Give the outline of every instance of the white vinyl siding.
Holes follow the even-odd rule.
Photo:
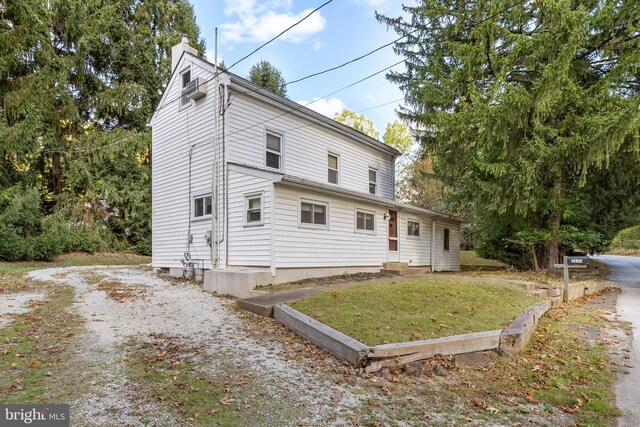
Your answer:
[[[228,135],[225,142],[228,148],[228,160],[235,163],[265,167],[265,129],[255,124],[266,122],[266,126],[283,135],[281,166],[280,170],[287,174],[327,184],[327,152],[340,152],[340,174],[339,181],[342,188],[369,194],[369,177],[367,172],[370,167],[377,169],[378,196],[389,199],[394,199],[394,180],[393,156],[310,120],[291,114],[282,115],[287,109],[282,109],[234,91],[233,101],[227,110]]]
[[[276,186],[276,203],[274,208],[275,228],[275,254],[277,268],[363,266],[379,266],[386,261],[386,223],[383,219],[385,209],[379,206],[362,205],[351,200],[284,187]],[[298,211],[300,200],[323,200],[329,204],[328,220],[330,229],[298,227]],[[376,234],[356,233],[355,214],[356,205],[360,208],[376,213]]]
[[[214,125],[215,97],[209,94],[189,108],[180,109],[180,101],[182,86],[181,75],[177,72],[167,87],[164,102],[157,111],[153,125],[152,142],[152,261],[153,267],[182,267],[181,259],[185,250],[189,228],[194,241],[189,249],[193,258],[204,261],[205,268],[210,268],[210,248],[205,239],[205,233],[211,230],[211,221],[193,221],[193,196],[211,194],[212,159],[213,155],[212,136],[215,131]],[[184,70],[189,67],[191,79],[202,77],[206,79],[211,77],[211,72],[187,60],[186,55],[178,66],[177,70]],[[189,184],[189,152],[192,145],[191,182]],[[219,214],[222,218],[223,206],[219,206]],[[224,247],[221,247],[221,256],[224,257]]]
[[[400,261],[408,263],[412,266],[429,266],[431,262],[430,253],[431,255],[431,235],[430,230],[431,222],[431,217],[424,215],[416,215],[412,212],[400,211],[399,231],[400,245]],[[415,236],[409,235],[409,222],[416,222],[420,224],[420,236]]]
[[[228,198],[229,210],[228,226],[229,230],[228,240],[229,266],[258,266],[265,267],[270,265],[271,261],[271,202],[272,198],[271,189],[272,183],[265,179],[249,175],[243,171],[230,168],[229,173],[229,194]],[[247,226],[254,224],[246,223],[248,200],[257,197],[261,197],[261,214],[262,226]]]
[[[455,223],[441,220],[436,220],[435,261],[435,267],[436,271],[450,271],[459,270],[459,254],[460,238],[459,225]],[[444,241],[445,229],[449,229],[449,250],[444,250]]]

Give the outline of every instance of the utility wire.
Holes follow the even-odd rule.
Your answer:
[[[278,118],[300,110],[307,107],[312,104],[349,88],[369,79],[406,61],[403,59],[374,73],[357,81],[325,95],[303,105],[299,105],[295,108],[286,111],[271,118],[232,132],[226,134],[226,137],[242,132],[272,121]],[[256,91],[251,89],[250,91],[243,92],[239,93],[245,95]]]
[[[333,1],[334,0],[329,0],[324,3],[312,11],[300,20],[295,23],[277,35],[254,50],[250,53],[234,63],[226,69],[228,70],[249,57],[278,38],[290,30],[304,21],[316,12]]]
[[[355,62],[360,60],[380,50],[385,48],[418,31],[418,28],[398,38],[367,53],[346,62],[334,67],[326,69],[322,71],[314,73],[292,81],[284,83],[286,86],[300,82],[309,78],[324,74],[328,72],[333,71]]]

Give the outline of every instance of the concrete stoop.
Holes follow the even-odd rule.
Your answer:
[[[256,291],[256,287],[269,285],[274,282],[274,277],[269,269],[252,268],[231,268],[222,270],[206,270],[204,278],[204,289],[208,291],[235,296],[241,298],[247,298],[263,294],[263,292]]]

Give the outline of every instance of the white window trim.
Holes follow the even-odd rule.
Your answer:
[[[285,140],[284,133],[268,128],[264,128],[263,137],[263,164],[266,169],[273,171],[284,172],[284,154]],[[280,160],[280,168],[274,168],[267,165],[267,152],[275,152],[267,149],[267,134],[271,134],[280,138],[280,154],[279,152]]]
[[[263,226],[264,224],[265,209],[264,202],[264,191],[259,191],[261,192],[256,192],[244,194],[244,201],[243,208],[244,206],[243,213],[244,219],[243,223],[244,227],[248,227]],[[248,222],[247,218],[247,214],[249,206],[248,203],[249,199],[254,199],[256,198],[260,198],[260,221]]]
[[[363,208],[355,207],[354,210],[354,233],[358,234],[377,235],[378,226],[377,225],[377,211]],[[357,224],[357,216],[358,212],[369,214],[373,214],[374,220],[373,218],[374,230],[358,229]]]
[[[338,152],[328,150],[327,153],[326,159],[327,163],[326,165],[327,181],[328,184],[337,186],[341,186],[341,178],[342,174],[341,167],[342,162],[341,161],[341,156]],[[328,164],[328,158],[330,155],[336,157],[337,159],[337,183],[333,183],[329,181],[328,176],[329,167]],[[335,169],[330,169],[333,170]]]
[[[370,166],[368,169],[367,174],[368,183],[367,190],[368,193],[374,195],[378,195],[379,190],[378,177],[378,169]],[[369,177],[369,172],[371,171],[375,171],[376,175],[376,180],[375,182],[371,181]],[[373,182],[376,186],[376,191],[373,193],[370,192],[370,188],[369,187]]]
[[[203,193],[195,195],[192,198],[191,205],[192,203],[191,214],[191,221],[196,222],[194,221],[210,220],[212,215],[211,214],[207,214],[200,216],[195,216],[196,199],[211,197],[212,211],[213,213],[213,206],[214,208],[213,200],[212,196],[210,192],[206,193]]]
[[[414,218],[408,217],[406,223],[405,232],[407,236],[407,238],[411,239],[415,239],[417,240],[421,239],[423,234],[422,235],[423,231],[422,221],[416,218]],[[414,222],[419,224],[419,234],[418,236],[414,235],[410,235],[408,232],[408,223],[410,222]]]
[[[329,230],[330,218],[330,202],[320,200],[298,197],[298,224],[299,228],[305,228],[321,230]],[[320,224],[315,224],[303,223],[301,220],[301,206],[303,202],[308,203],[320,205],[324,205],[326,214],[326,225]]]
[[[179,111],[183,110],[193,105],[194,100],[189,98],[189,102],[183,105],[182,104],[182,98],[183,94],[182,93],[183,89],[184,89],[182,85],[183,79],[183,74],[184,74],[189,71],[190,72],[192,68],[190,64],[180,71],[179,84],[179,90],[180,96],[178,104],[179,104]],[[193,75],[190,75],[190,81],[193,80]]]

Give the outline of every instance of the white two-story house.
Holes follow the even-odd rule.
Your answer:
[[[433,270],[459,270],[459,219],[394,201],[394,173],[397,150],[290,100],[276,95],[228,71],[217,74],[214,65],[196,56],[197,52],[184,41],[173,48],[173,73],[152,119],[152,193],[153,269],[168,269],[174,275],[204,273],[205,288],[241,296],[257,285],[288,282],[305,278],[359,272],[378,272],[385,263],[401,263]]]

